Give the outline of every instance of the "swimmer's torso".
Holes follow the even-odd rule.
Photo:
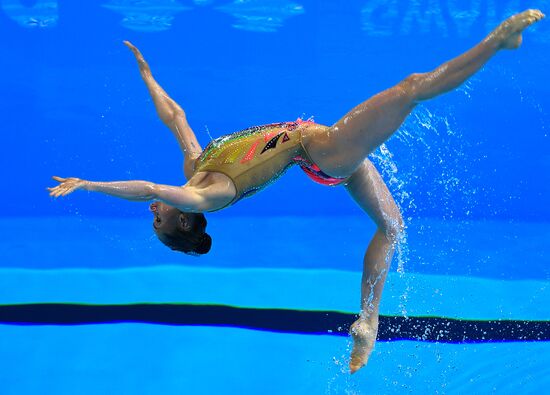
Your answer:
[[[301,142],[303,130],[313,126],[321,127],[313,122],[299,121],[273,124],[254,127],[229,135],[223,136],[212,141],[204,150],[195,163],[195,174],[202,172],[211,172],[222,173],[231,179],[236,189],[236,195],[231,203],[252,195],[276,180],[290,167],[297,162],[297,158],[307,157]]]

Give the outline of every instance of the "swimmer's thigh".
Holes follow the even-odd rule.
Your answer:
[[[345,186],[350,195],[354,200],[369,216],[376,224],[381,231],[390,239],[396,238],[402,230],[403,226],[403,221],[401,213],[390,192],[378,171],[372,163],[366,158],[352,175],[346,183]]]
[[[411,76],[395,86],[376,95],[354,108],[330,128],[321,135],[313,136],[305,141],[304,145],[311,159],[328,175],[342,178],[350,176],[375,149],[389,138],[399,127],[415,106],[414,94],[411,88]]]

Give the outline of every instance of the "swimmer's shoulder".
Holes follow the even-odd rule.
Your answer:
[[[186,188],[192,188],[204,197],[208,202],[208,209],[205,211],[216,211],[230,204],[234,199],[236,195],[236,189],[232,180],[225,174],[217,172],[203,171],[199,171],[194,174],[183,187]]]
[[[184,186],[187,187],[191,187],[199,189],[203,189],[209,187],[213,185],[227,183],[227,181],[232,181],[229,177],[222,173],[209,171],[196,171],[193,175]]]

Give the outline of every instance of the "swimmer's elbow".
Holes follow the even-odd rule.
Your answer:
[[[167,204],[177,208],[183,211],[196,212],[202,212],[207,210],[208,200],[205,196],[193,187],[179,187],[154,184],[151,187],[152,195],[152,199],[157,199],[162,201]]]
[[[162,191],[159,185],[152,183],[148,183],[144,185],[144,195],[143,197],[148,200],[151,200],[160,199],[160,195],[162,194]]]

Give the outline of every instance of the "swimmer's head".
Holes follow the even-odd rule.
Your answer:
[[[178,209],[161,202],[155,202],[150,205],[150,211],[154,214],[153,225],[154,231],[161,242],[173,250],[180,251],[192,255],[199,255],[206,254],[210,250],[212,242],[211,238],[205,231],[207,223],[205,216],[201,213],[187,213],[183,212]]]

